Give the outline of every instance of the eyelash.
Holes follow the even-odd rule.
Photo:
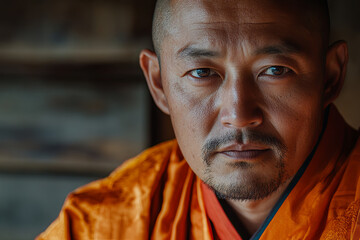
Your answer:
[[[290,68],[282,66],[278,66],[274,65],[276,66],[270,66],[263,70],[257,77],[271,77],[275,78],[278,77],[282,77],[293,72]],[[189,71],[188,73],[190,76],[196,79],[203,79],[212,77],[217,76],[219,76],[219,74],[215,71],[210,68],[199,68]],[[207,76],[202,77],[200,76],[194,76],[194,72],[201,70],[209,71],[209,75]],[[266,74],[267,71],[271,71],[271,69],[276,70],[276,69],[281,71],[280,74],[277,75],[273,74]]]
[[[288,74],[293,73],[293,72],[290,68],[282,66],[272,66],[268,67],[261,72],[260,73],[258,76],[259,77],[263,76],[274,77],[282,77]],[[275,74],[266,74],[266,72],[271,70],[272,69],[277,69],[275,68],[280,69],[281,73],[277,75]]]
[[[215,75],[218,75],[217,72],[209,68],[199,68],[197,69],[196,69],[189,71],[189,73],[191,76],[192,77],[198,79],[200,79],[212,77]],[[195,75],[193,73],[200,70],[204,70],[209,71],[209,76],[202,77],[200,76],[193,76]]]

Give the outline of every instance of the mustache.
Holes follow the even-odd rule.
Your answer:
[[[202,148],[202,153],[203,159],[208,165],[210,158],[218,149],[227,144],[230,144],[235,142],[241,144],[248,143],[264,145],[268,146],[272,148],[282,157],[284,156],[287,150],[286,146],[277,138],[271,135],[261,133],[257,131],[251,130],[247,130],[245,131],[236,131],[228,133],[222,136],[210,139],[206,142]]]

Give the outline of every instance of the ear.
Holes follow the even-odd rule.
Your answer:
[[[336,99],[340,93],[345,79],[348,60],[348,49],[346,41],[337,41],[328,48],[326,59],[325,72],[325,76],[324,107],[326,107]]]
[[[169,114],[169,110],[167,100],[164,91],[161,79],[161,74],[159,62],[157,55],[152,51],[146,49],[141,51],[139,59],[140,65],[144,74],[151,94],[156,104],[165,114]]]

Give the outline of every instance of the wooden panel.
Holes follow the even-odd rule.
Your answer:
[[[102,176],[110,171],[127,159],[136,155],[149,145],[149,98],[146,86],[142,82],[114,84],[109,87],[100,87],[100,82],[94,83],[86,81],[54,81],[47,79],[9,77],[0,81],[0,171],[8,171],[15,172],[16,168],[20,171],[44,172],[98,175]]]

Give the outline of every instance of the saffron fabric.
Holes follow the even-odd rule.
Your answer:
[[[201,189],[203,194],[205,209],[214,230],[213,233],[213,237],[215,240],[222,239],[243,240],[239,234],[230,221],[218,200],[213,191],[211,190],[202,182],[201,185]]]
[[[202,182],[192,171],[183,157],[176,141],[172,140],[149,149],[138,156],[128,161],[106,178],[89,184],[75,191],[68,196],[58,218],[53,222],[45,232],[38,236],[37,240],[50,239],[124,239],[128,240],[147,239],[230,239],[219,227],[226,216],[219,217],[211,213],[211,208],[219,207],[218,202],[205,202]],[[338,239],[360,239],[360,140],[356,140],[360,134],[346,124],[334,106],[331,106],[328,123],[325,131],[315,153],[306,169],[292,190],[273,212],[274,216],[268,217],[269,221],[255,239]],[[234,235],[234,239],[241,239],[241,235]]]

